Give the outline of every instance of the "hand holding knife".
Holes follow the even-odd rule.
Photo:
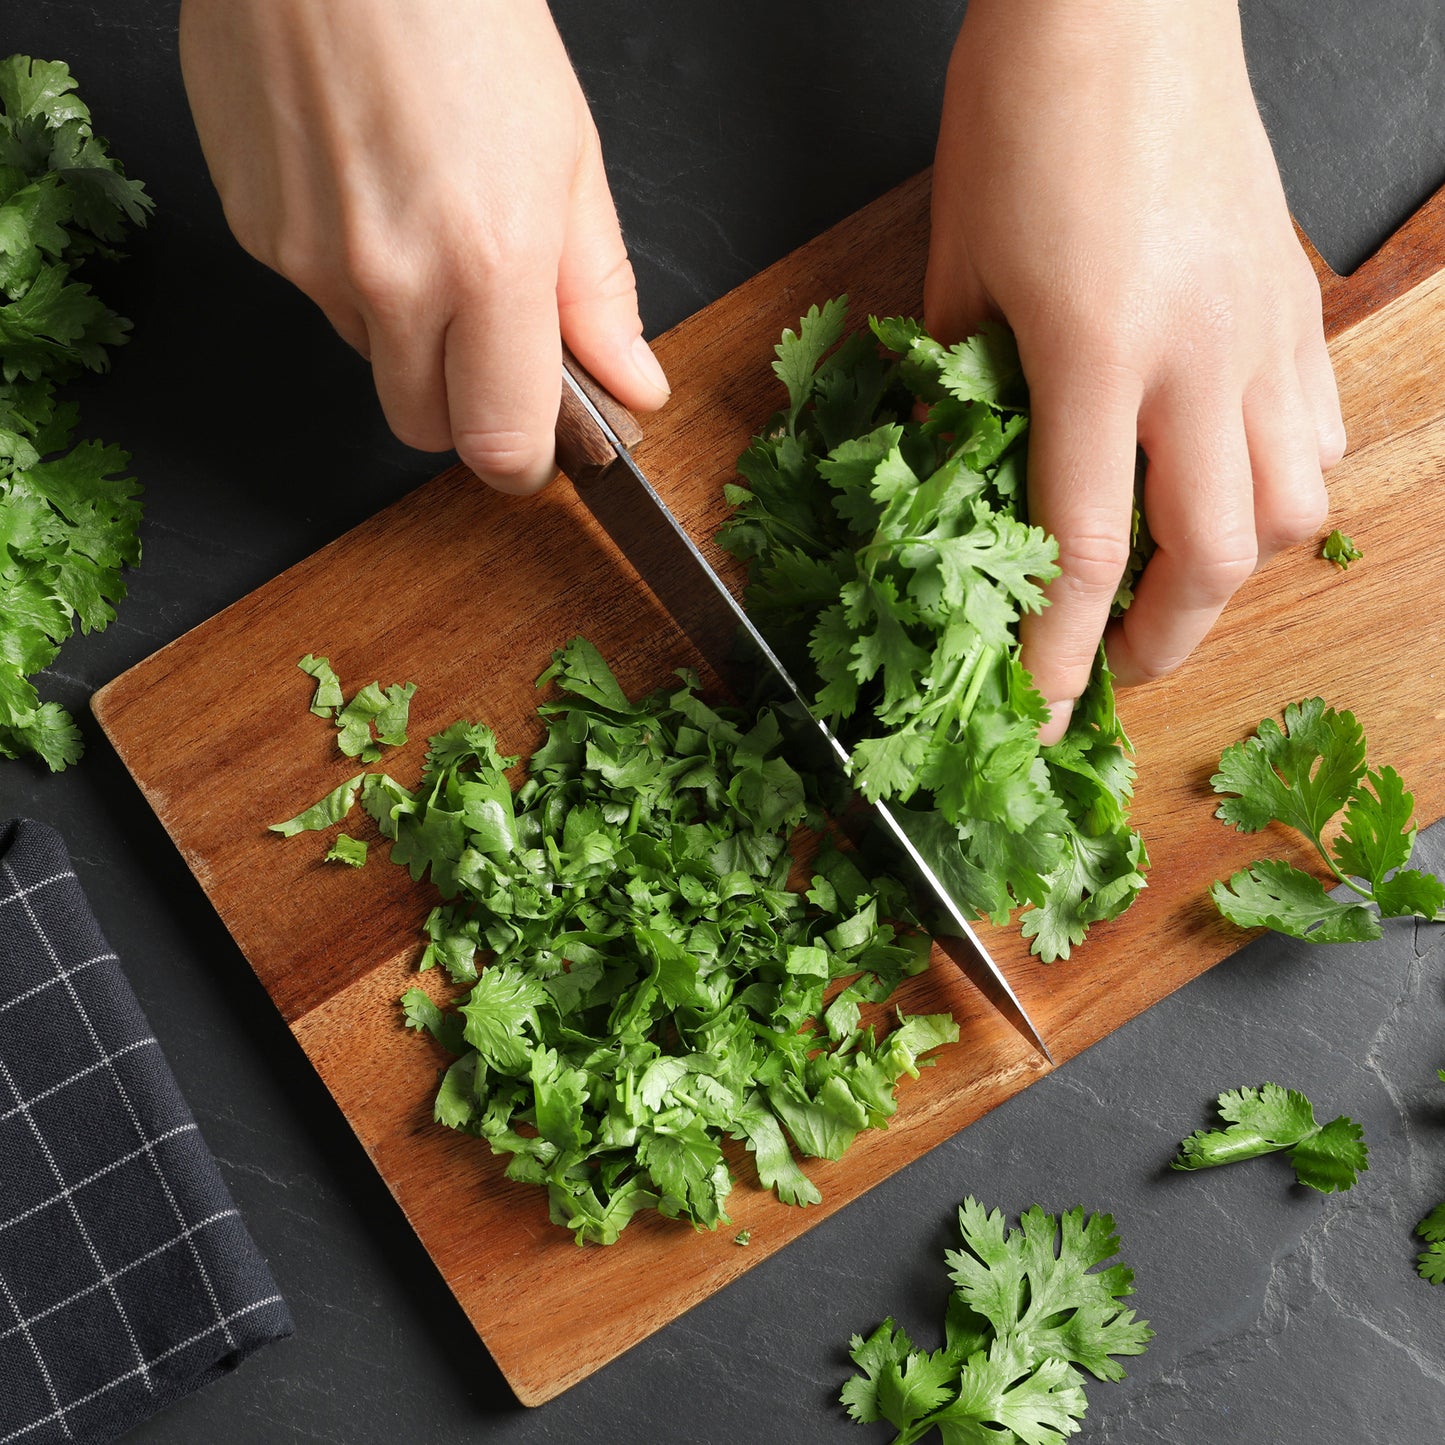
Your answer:
[[[852,791],[849,753],[825,722],[815,717],[801,691],[751,620],[634,462],[630,450],[643,436],[638,422],[567,354],[556,436],[558,466],[572,480],[582,501],[707,661],[740,699],[759,693],[796,721],[791,741],[836,770],[857,802],[837,818],[847,828],[862,817],[874,823],[904,862],[918,911],[947,955],[1049,1063],[1053,1057],[1000,969],[981,943],[966,916],[941,881],[940,870],[910,838],[896,810],[883,801],[867,804]]]

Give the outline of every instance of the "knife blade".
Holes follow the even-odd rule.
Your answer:
[[[867,804],[851,785],[850,754],[824,720],[816,717],[794,679],[634,461],[630,452],[643,435],[637,421],[567,353],[557,428],[557,463],[573,483],[581,500],[707,661],[740,700],[759,694],[779,707],[791,724],[789,740],[808,757],[815,773],[825,770],[839,781],[846,801],[833,815],[858,841],[861,820],[868,819],[911,875],[918,912],[948,957],[1028,1042],[1052,1064],[1052,1056],[1017,995],[942,880],[938,864],[909,832],[897,811],[884,801]]]

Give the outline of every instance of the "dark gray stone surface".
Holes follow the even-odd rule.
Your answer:
[[[1014,1214],[1034,1202],[1113,1211],[1157,1339],[1123,1384],[1094,1388],[1084,1438],[1133,1445],[1438,1442],[1445,1432],[1445,1296],[1414,1277],[1412,1225],[1445,1191],[1445,929],[1398,926],[1372,948],[1316,950],[1271,940],[1254,945],[925,1158],[553,1404],[525,1412],[515,1402],[200,891],[93,725],[83,720],[92,749],[80,767],[55,778],[13,763],[0,766],[0,815],[26,813],[59,826],[228,1179],[296,1314],[299,1334],[136,1433],[151,1442],[655,1442],[690,1445],[886,1438],[848,1426],[836,1404],[848,1335],[893,1312],[928,1342],[937,1340],[954,1206],[967,1191]],[[68,645],[45,690],[81,713],[90,690],[433,474],[438,464],[389,440],[360,364],[303,298],[247,260],[229,239],[194,142],[174,53],[174,5],[156,0],[35,0],[6,8],[0,48],[69,59],[116,150],[157,196],[159,215],[103,289],[137,326],[111,377],[81,395],[87,431],[129,445],[147,489],[146,560],[112,629]],[[928,162],[945,59],[961,4],[767,3],[632,5],[566,0],[555,7],[596,110],[651,332],[663,329]],[[1397,0],[1389,6],[1254,0],[1244,8],[1253,74],[1296,213],[1338,266],[1358,260],[1445,177],[1445,23],[1437,0]],[[1363,1122],[1374,1166],[1351,1194],[1327,1199],[1295,1187],[1278,1159],[1195,1177],[1169,1173],[1166,1161],[1221,1089],[1271,1077]],[[1445,865],[1445,832],[1427,839],[1435,868]]]

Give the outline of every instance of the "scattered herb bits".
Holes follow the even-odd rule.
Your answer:
[[[1352,539],[1336,528],[1328,536],[1322,545],[1321,554],[1322,558],[1333,563],[1342,570],[1347,570],[1350,564],[1361,559],[1364,555],[1355,545]]]
[[[871,320],[869,330],[845,337],[846,297],[815,307],[779,342],[774,370],[787,389],[787,404],[738,461],[743,484],[725,488],[734,511],[717,540],[750,565],[746,607],[852,752],[855,780],[866,797],[892,799],[905,826],[942,866],[949,889],[967,908],[1001,923],[1023,906],[1022,930],[1041,959],[1067,958],[1095,921],[1117,916],[1145,884],[1146,848],[1127,820],[1133,773],[1103,656],[1061,742],[1041,749],[1036,735],[1047,708],[1019,661],[1018,622],[1044,605],[1042,589],[1057,573],[1055,542],[1024,515],[1027,397],[1012,336],[997,326],[946,349],[907,319]]]
[[[1262,719],[1255,735],[1226,749],[1211,783],[1216,792],[1228,795],[1215,815],[1245,833],[1257,832],[1277,820],[1304,834],[1337,879],[1356,895],[1356,900],[1332,900],[1319,880],[1281,860],[1260,859],[1209,890],[1222,915],[1243,927],[1265,926],[1299,939],[1323,943],[1362,941],[1380,937],[1380,917],[1445,918],[1445,884],[1432,874],[1407,867],[1418,830],[1413,822],[1414,799],[1393,767],[1366,768],[1364,731],[1350,712],[1331,708],[1318,696],[1287,706],[1283,729],[1272,719]],[[1342,811],[1340,832],[1328,846],[1324,840],[1325,827]]]
[[[1077,1432],[1087,1407],[1084,1371],[1101,1380],[1119,1380],[1126,1374],[1117,1357],[1143,1354],[1154,1331],[1120,1302],[1132,1292],[1133,1272],[1122,1262],[1100,1269],[1120,1248],[1112,1217],[1074,1209],[1055,1217],[1034,1205],[1011,1231],[999,1210],[988,1211],[970,1196],[958,1213],[963,1248],[945,1254],[954,1288],[944,1322],[945,1346],[932,1352],[917,1350],[909,1336],[890,1317],[867,1337],[853,1335],[849,1354],[861,1371],[844,1385],[840,1400],[858,1423],[886,1421],[898,1431],[892,1445],[912,1445],[937,1430],[945,1445],[1055,1441]]]
[[[1259,1088],[1247,1087],[1225,1092],[1218,1097],[1218,1111],[1228,1126],[1221,1130],[1198,1131],[1182,1142],[1179,1156],[1172,1162],[1173,1169],[1189,1171],[1215,1167],[1286,1150],[1298,1182],[1325,1194],[1350,1189],[1367,1166],[1368,1152],[1360,1126],[1344,1115],[1323,1125],[1316,1123],[1312,1104],[1304,1094],[1268,1082]]]
[[[414,879],[429,878],[444,899],[428,916],[422,970],[439,966],[463,992],[445,1003],[417,986],[401,999],[407,1024],[430,1034],[451,1058],[434,1103],[437,1121],[479,1136],[508,1161],[508,1176],[547,1188],[552,1218],[583,1242],[612,1243],[640,1208],[712,1229],[727,1221],[731,1140],[752,1153],[758,1179],[787,1203],[805,1205],[821,1198],[794,1155],[838,1159],[863,1129],[883,1126],[897,1109],[896,1085],[959,1032],[950,1015],[899,1016],[881,1038],[861,1010],[885,1002],[900,979],[926,967],[928,939],[885,922],[907,910],[897,882],[864,876],[849,857],[823,843],[806,893],[789,889],[791,835],[805,815],[803,779],[778,755],[779,725],[769,712],[747,719],[705,705],[689,676],[673,691],[629,701],[596,649],[580,637],[558,652],[540,681],[557,683],[557,698],[541,705],[547,734],[515,790],[490,728],[461,720],[432,739],[420,783],[413,791],[382,774],[367,774],[361,801]]]

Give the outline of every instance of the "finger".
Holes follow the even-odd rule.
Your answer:
[[[1030,519],[1058,539],[1060,574],[1045,591],[1049,604],[1042,613],[1024,616],[1021,627],[1022,660],[1050,707],[1050,720],[1039,734],[1044,743],[1056,742],[1065,729],[1074,704],[1089,680],[1112,602],[1129,555],[1140,382],[1133,374],[1103,365],[1091,366],[1086,359],[1031,363],[1025,358],[1032,399],[1028,490]]]
[[[1319,441],[1314,420],[1291,368],[1288,380],[1257,384],[1245,396],[1243,418],[1253,482],[1254,522],[1259,566],[1283,549],[1309,540],[1318,532],[1329,510],[1321,467]]]
[[[1163,675],[1180,665],[1208,631],[1231,596],[1256,567],[1257,555],[1252,474],[1240,400],[1229,388],[1183,394],[1166,390],[1141,414],[1141,440],[1149,457],[1144,496],[1145,511],[1156,547],[1134,590],[1134,601],[1109,637],[1107,657],[1120,685],[1134,685]]]
[[[370,347],[374,384],[388,425],[401,442],[424,451],[445,451],[453,445],[443,368],[441,330],[433,325],[404,324],[398,316],[386,321],[374,313],[363,322]]]
[[[446,330],[444,353],[445,394],[450,417],[451,439],[461,458],[482,480],[501,491],[522,494],[537,490],[554,476],[555,429],[560,401],[562,365],[554,263],[529,267],[526,273],[495,272],[471,294]]]
[[[1317,441],[1320,467],[1327,471],[1339,462],[1345,454],[1347,440],[1335,374],[1322,331],[1315,329],[1298,347],[1295,359],[1301,390],[1313,421]]]
[[[594,144],[585,149],[574,184],[557,282],[557,307],[562,336],[587,370],[626,406],[643,411],[656,410],[671,394],[664,371],[643,338],[634,275],[622,237],[598,148]]]

